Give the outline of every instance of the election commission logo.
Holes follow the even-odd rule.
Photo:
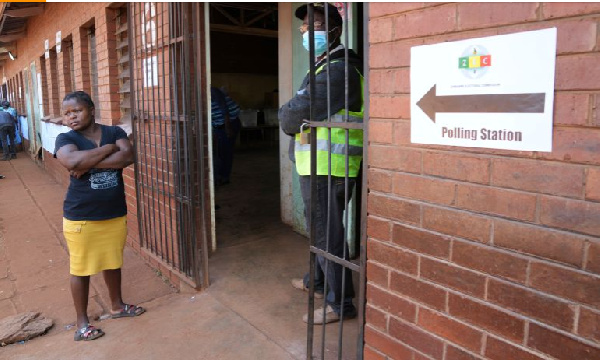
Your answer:
[[[486,48],[480,45],[468,46],[459,59],[459,63],[458,67],[465,76],[470,79],[477,79],[484,76],[492,64],[492,59],[491,55]]]

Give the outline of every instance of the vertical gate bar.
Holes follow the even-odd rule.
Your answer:
[[[325,250],[328,254],[330,250],[331,210],[331,184],[332,180],[331,175],[331,128],[328,126],[328,138],[327,142],[328,148],[328,154],[327,152],[328,162],[327,189],[327,206],[325,238]],[[330,80],[330,65],[329,32],[329,10],[327,5],[324,9],[325,24],[327,44],[326,57],[327,79],[326,87],[327,121],[330,120],[331,103]],[[325,259],[324,280],[324,296],[328,295],[329,287],[330,289],[327,276],[331,267],[329,259]],[[321,328],[321,359],[325,360],[326,327],[326,323],[322,323]],[[326,314],[327,301],[326,296],[323,301],[322,312],[324,317]],[[314,58],[310,61],[314,63],[315,59]],[[315,119],[311,119],[311,121],[318,121]],[[318,178],[318,174],[314,177]]]
[[[173,235],[172,201],[170,165],[170,157],[169,157],[171,141],[168,130],[167,122],[170,122],[170,118],[167,114],[167,101],[166,97],[167,91],[166,80],[167,78],[165,69],[165,52],[170,46],[165,40],[165,27],[169,25],[164,21],[169,19],[164,16],[166,3],[161,3],[161,12],[162,16],[161,25],[161,39],[162,43],[161,52],[162,78],[161,76],[163,95],[163,111],[161,115],[162,119],[161,126],[161,130],[164,137],[163,158],[166,164],[166,169],[167,183],[165,193],[165,205],[168,209],[168,236],[166,241],[171,248],[171,257],[173,258],[173,262],[172,266],[175,266],[174,244]],[[167,229],[167,222],[165,222],[166,227]],[[169,95],[169,102],[171,99]]]
[[[190,71],[189,40],[190,42],[188,17],[189,3],[182,3],[183,45],[182,53],[184,62],[183,67],[182,77],[184,84],[183,102],[185,119],[184,128],[184,154],[186,181],[186,193],[188,198],[187,205],[186,216],[190,229],[188,233],[188,237],[187,244],[190,264],[188,266],[188,270],[192,277],[196,279],[193,273],[194,258],[193,247],[195,236],[193,198],[194,200],[193,175],[191,171],[191,165],[193,161],[190,156],[190,138],[193,136],[190,127],[192,120],[191,106],[190,102],[192,98],[188,96],[191,90],[189,85]]]
[[[208,274],[208,244],[206,218],[206,204],[204,188],[205,180],[204,124],[204,89],[202,86],[203,49],[201,40],[201,36],[203,29],[204,19],[201,15],[201,8],[200,4],[194,4],[194,18],[192,22],[195,26],[194,31],[194,39],[196,79],[195,88],[197,89],[196,98],[196,120],[195,124],[197,128],[196,137],[196,142],[198,162],[197,166],[199,178],[198,184],[199,200],[199,216],[201,219],[199,224],[202,229],[200,237],[200,245],[196,245],[195,250],[198,254],[196,266],[196,271],[199,277],[197,282],[204,288],[208,286],[209,281]],[[197,251],[200,246],[201,250]]]
[[[147,124],[145,120],[145,109],[143,89],[143,80],[145,68],[144,67],[142,55],[142,49],[136,49],[135,50],[137,56],[139,50],[138,60],[140,65],[139,67],[140,71],[138,93],[138,102],[139,106],[138,111],[139,114],[138,121],[141,127],[140,138],[140,143],[142,144],[143,156],[143,164],[145,171],[142,175],[142,187],[144,206],[143,210],[144,214],[144,227],[145,237],[144,239],[145,247],[152,250],[152,244],[149,221],[149,212],[148,205],[149,201],[147,181],[148,177],[148,170],[146,146],[146,140],[145,135]],[[140,27],[143,23],[142,21],[143,13],[143,7],[145,6],[142,2],[139,7]],[[140,31],[140,43],[143,48],[144,45],[141,38],[142,34]]]
[[[157,121],[156,102],[157,90],[154,81],[154,69],[153,54],[156,52],[158,40],[153,37],[158,35],[156,31],[150,31],[151,40],[149,50],[147,47],[147,66],[149,70],[151,81],[148,88],[151,93],[149,97],[153,118],[152,124],[153,124],[150,140],[151,140],[150,150],[152,153],[152,143],[154,148],[151,159],[151,169],[154,170],[152,179],[153,183],[153,201],[152,203],[153,209],[154,233],[158,252],[162,260],[165,260],[162,236],[162,225],[161,221],[162,215],[160,212],[160,187],[158,183],[159,178],[158,159],[158,146],[155,141],[157,137]],[[155,8],[155,17],[158,17],[158,12],[156,6],[157,3],[151,3]],[[150,17],[152,14],[152,10],[150,10]],[[157,232],[157,225],[158,227],[158,235]],[[148,58],[148,52],[150,55]],[[167,262],[168,264],[168,255]]]
[[[310,238],[310,245],[314,247],[316,232],[314,218],[315,213],[311,211],[315,209],[316,201],[316,132],[310,132],[310,202],[310,208],[308,214],[310,222],[310,228],[309,232]],[[313,359],[314,316],[314,275],[316,258],[314,253],[310,251],[309,282],[309,292],[308,315],[307,359]],[[315,88],[314,82],[315,78],[314,50],[314,14],[312,6],[307,6],[309,24],[309,82],[310,102],[312,105]],[[310,121],[313,121],[315,117],[315,111],[312,106],[310,109]]]
[[[361,203],[361,219],[360,244],[360,266],[358,312],[358,329],[357,348],[358,350],[357,359],[364,359],[364,333],[365,315],[366,293],[366,265],[367,221],[367,204],[364,199]],[[368,158],[368,147],[365,147],[366,143],[365,140],[368,140],[368,127],[366,127],[369,117],[369,102],[364,102],[364,99],[369,99],[369,50],[368,46],[363,46],[363,72],[364,76],[363,95],[363,166]],[[363,44],[367,45],[369,41],[369,4],[364,2],[363,11]],[[360,191],[363,197],[367,195],[367,172],[362,172],[362,190]]]
[[[344,244],[343,253],[343,258],[347,260],[348,240],[348,235],[347,231],[349,227],[348,221],[349,217],[349,210],[348,206],[349,202],[349,149],[350,145],[349,140],[349,129],[344,129],[345,139],[345,169],[344,192],[344,207],[346,211],[344,214],[344,235],[343,240]],[[344,48],[344,70],[345,74],[344,89],[344,98],[345,112],[344,123],[348,123],[349,111],[349,89],[348,84],[349,68],[348,45],[349,47],[348,21],[347,17],[348,11],[347,6],[347,2],[344,2],[344,17],[343,21],[344,27],[344,41],[346,46]],[[342,304],[340,319],[338,346],[338,359],[342,359],[343,334],[343,306]],[[342,266],[342,303],[344,303],[345,295],[346,273],[346,267]]]
[[[150,171],[146,176],[149,189],[149,201],[148,205],[150,217],[148,221],[152,238],[152,249],[155,254],[157,254],[157,245],[155,207],[155,181],[154,172],[152,169],[152,139],[151,128],[153,128],[153,121],[154,115],[150,116],[150,110],[149,103],[151,102],[150,95],[146,92],[149,81],[152,77],[152,73],[148,74],[148,39],[147,34],[144,34],[144,38],[145,42],[142,46],[144,64],[144,79],[147,84],[142,84],[142,98],[145,114],[148,114],[146,133],[146,148],[145,148],[147,160],[146,164]],[[146,5],[150,5],[150,15],[151,11],[152,2],[146,2],[141,16],[143,20],[142,24],[146,24]]]
[[[182,229],[185,230],[181,218],[181,178],[180,174],[181,170],[180,163],[180,159],[178,151],[180,148],[179,115],[179,91],[177,73],[177,51],[178,43],[177,39],[178,35],[178,27],[176,22],[177,14],[177,3],[169,3],[170,26],[172,35],[170,41],[172,45],[170,61],[171,63],[171,72],[170,79],[172,83],[172,91],[174,96],[171,101],[174,108],[172,112],[171,122],[175,129],[175,144],[174,155],[176,163],[175,173],[176,181],[176,218],[178,251],[180,262],[179,270],[183,272],[185,263],[182,250]]]
[[[188,135],[187,128],[189,115],[187,105],[187,95],[188,89],[187,85],[186,62],[186,52],[187,42],[185,24],[185,3],[180,3],[180,21],[182,42],[180,47],[181,57],[180,69],[181,79],[181,101],[183,118],[181,122],[183,135],[182,139],[183,143],[183,149],[187,152],[182,152],[181,155],[183,158],[183,174],[184,196],[184,201],[183,206],[185,211],[183,215],[186,225],[185,242],[186,262],[187,260],[186,271],[188,276],[190,273],[191,256],[189,252],[190,234],[192,229],[189,217],[190,180],[188,150]]]
[[[133,35],[135,27],[134,22],[135,3],[127,3],[128,15],[128,45],[129,43],[128,49],[130,61],[130,67],[129,71],[130,81],[130,106],[132,117],[133,146],[135,151],[134,168],[134,174],[136,197],[137,213],[136,218],[138,222],[138,234],[140,246],[143,246],[143,224],[143,217],[139,217],[142,204],[140,192],[141,188],[140,181],[140,170],[139,143],[138,141],[139,129],[135,119],[138,119],[136,103],[137,97],[135,93],[136,90],[134,86],[134,74],[135,76],[134,68],[136,56],[135,53],[135,36]]]
[[[164,95],[161,86],[161,79],[164,79],[164,72],[157,78],[157,97],[158,119],[158,124],[154,127],[158,129],[156,137],[160,138],[160,172],[161,185],[159,185],[159,203],[161,231],[161,235],[162,243],[165,247],[166,251],[167,263],[171,265],[168,243],[168,230],[166,222],[166,198],[167,196],[165,190],[165,167],[164,156],[166,144],[163,140],[164,135],[163,130]],[[164,43],[164,38],[158,36],[158,24],[160,24],[162,34],[164,37],[163,18],[164,3],[158,3],[156,7],[160,6],[160,12],[157,8],[157,32],[156,30],[157,37],[156,48],[157,76],[160,68],[158,64],[159,60],[159,52],[163,49]],[[164,223],[164,234],[162,231],[163,225]]]

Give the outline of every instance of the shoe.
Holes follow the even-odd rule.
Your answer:
[[[325,311],[325,317],[323,314],[323,308],[321,307],[315,308],[314,315],[313,324],[324,324],[336,322],[340,320],[339,314],[336,314],[332,307],[328,304]],[[303,322],[308,323],[308,313],[303,316]]]
[[[294,288],[308,292],[309,288],[304,285],[304,283],[303,279],[292,279],[291,283]],[[313,296],[317,299],[323,299],[323,293],[319,291],[315,291]]]

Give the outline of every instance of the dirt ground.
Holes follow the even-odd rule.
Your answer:
[[[15,160],[0,163],[0,174],[7,178],[0,180],[0,318],[25,311],[38,311],[55,321],[55,326],[45,335],[26,342],[0,348],[0,359],[305,359],[307,329],[301,318],[307,311],[307,294],[292,288],[289,279],[301,276],[308,267],[308,241],[279,221],[279,184],[277,147],[271,143],[270,147],[241,147],[236,153],[232,183],[217,189],[216,200],[220,207],[216,212],[218,249],[209,260],[211,286],[200,293],[177,292],[127,247],[123,271],[123,291],[126,303],[142,304],[148,310],[143,316],[113,320],[101,318],[93,323],[107,332],[103,338],[89,342],[73,342],[74,311],[69,288],[68,255],[62,236],[62,202],[66,190],[23,153]],[[95,275],[92,279],[89,311],[92,316],[101,317],[107,309],[107,292],[101,277]],[[339,324],[315,328],[315,351],[321,352],[321,332],[326,332],[324,352],[327,358],[336,358]],[[344,358],[355,358],[357,331],[356,319],[343,324]]]

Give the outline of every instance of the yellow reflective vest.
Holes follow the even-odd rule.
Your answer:
[[[316,127],[317,137],[317,175],[329,175],[329,155],[331,152],[331,176],[346,177],[346,150],[348,153],[348,177],[357,177],[363,154],[363,130],[353,129],[348,130],[349,136],[349,140],[346,144],[346,130],[339,128],[331,128],[331,149],[329,146],[329,128],[325,127]],[[296,168],[299,175],[304,176],[310,175],[310,144],[300,144],[300,135],[296,133],[295,142],[295,150]],[[361,87],[361,110],[358,112],[348,112],[348,122],[362,123],[364,111],[364,97],[363,86],[364,78],[359,71]],[[342,109],[334,115],[330,117],[331,122],[344,122],[346,117],[346,110]],[[325,64],[316,69],[316,74],[319,74],[323,69]],[[330,64],[341,61],[343,60],[333,60]]]

